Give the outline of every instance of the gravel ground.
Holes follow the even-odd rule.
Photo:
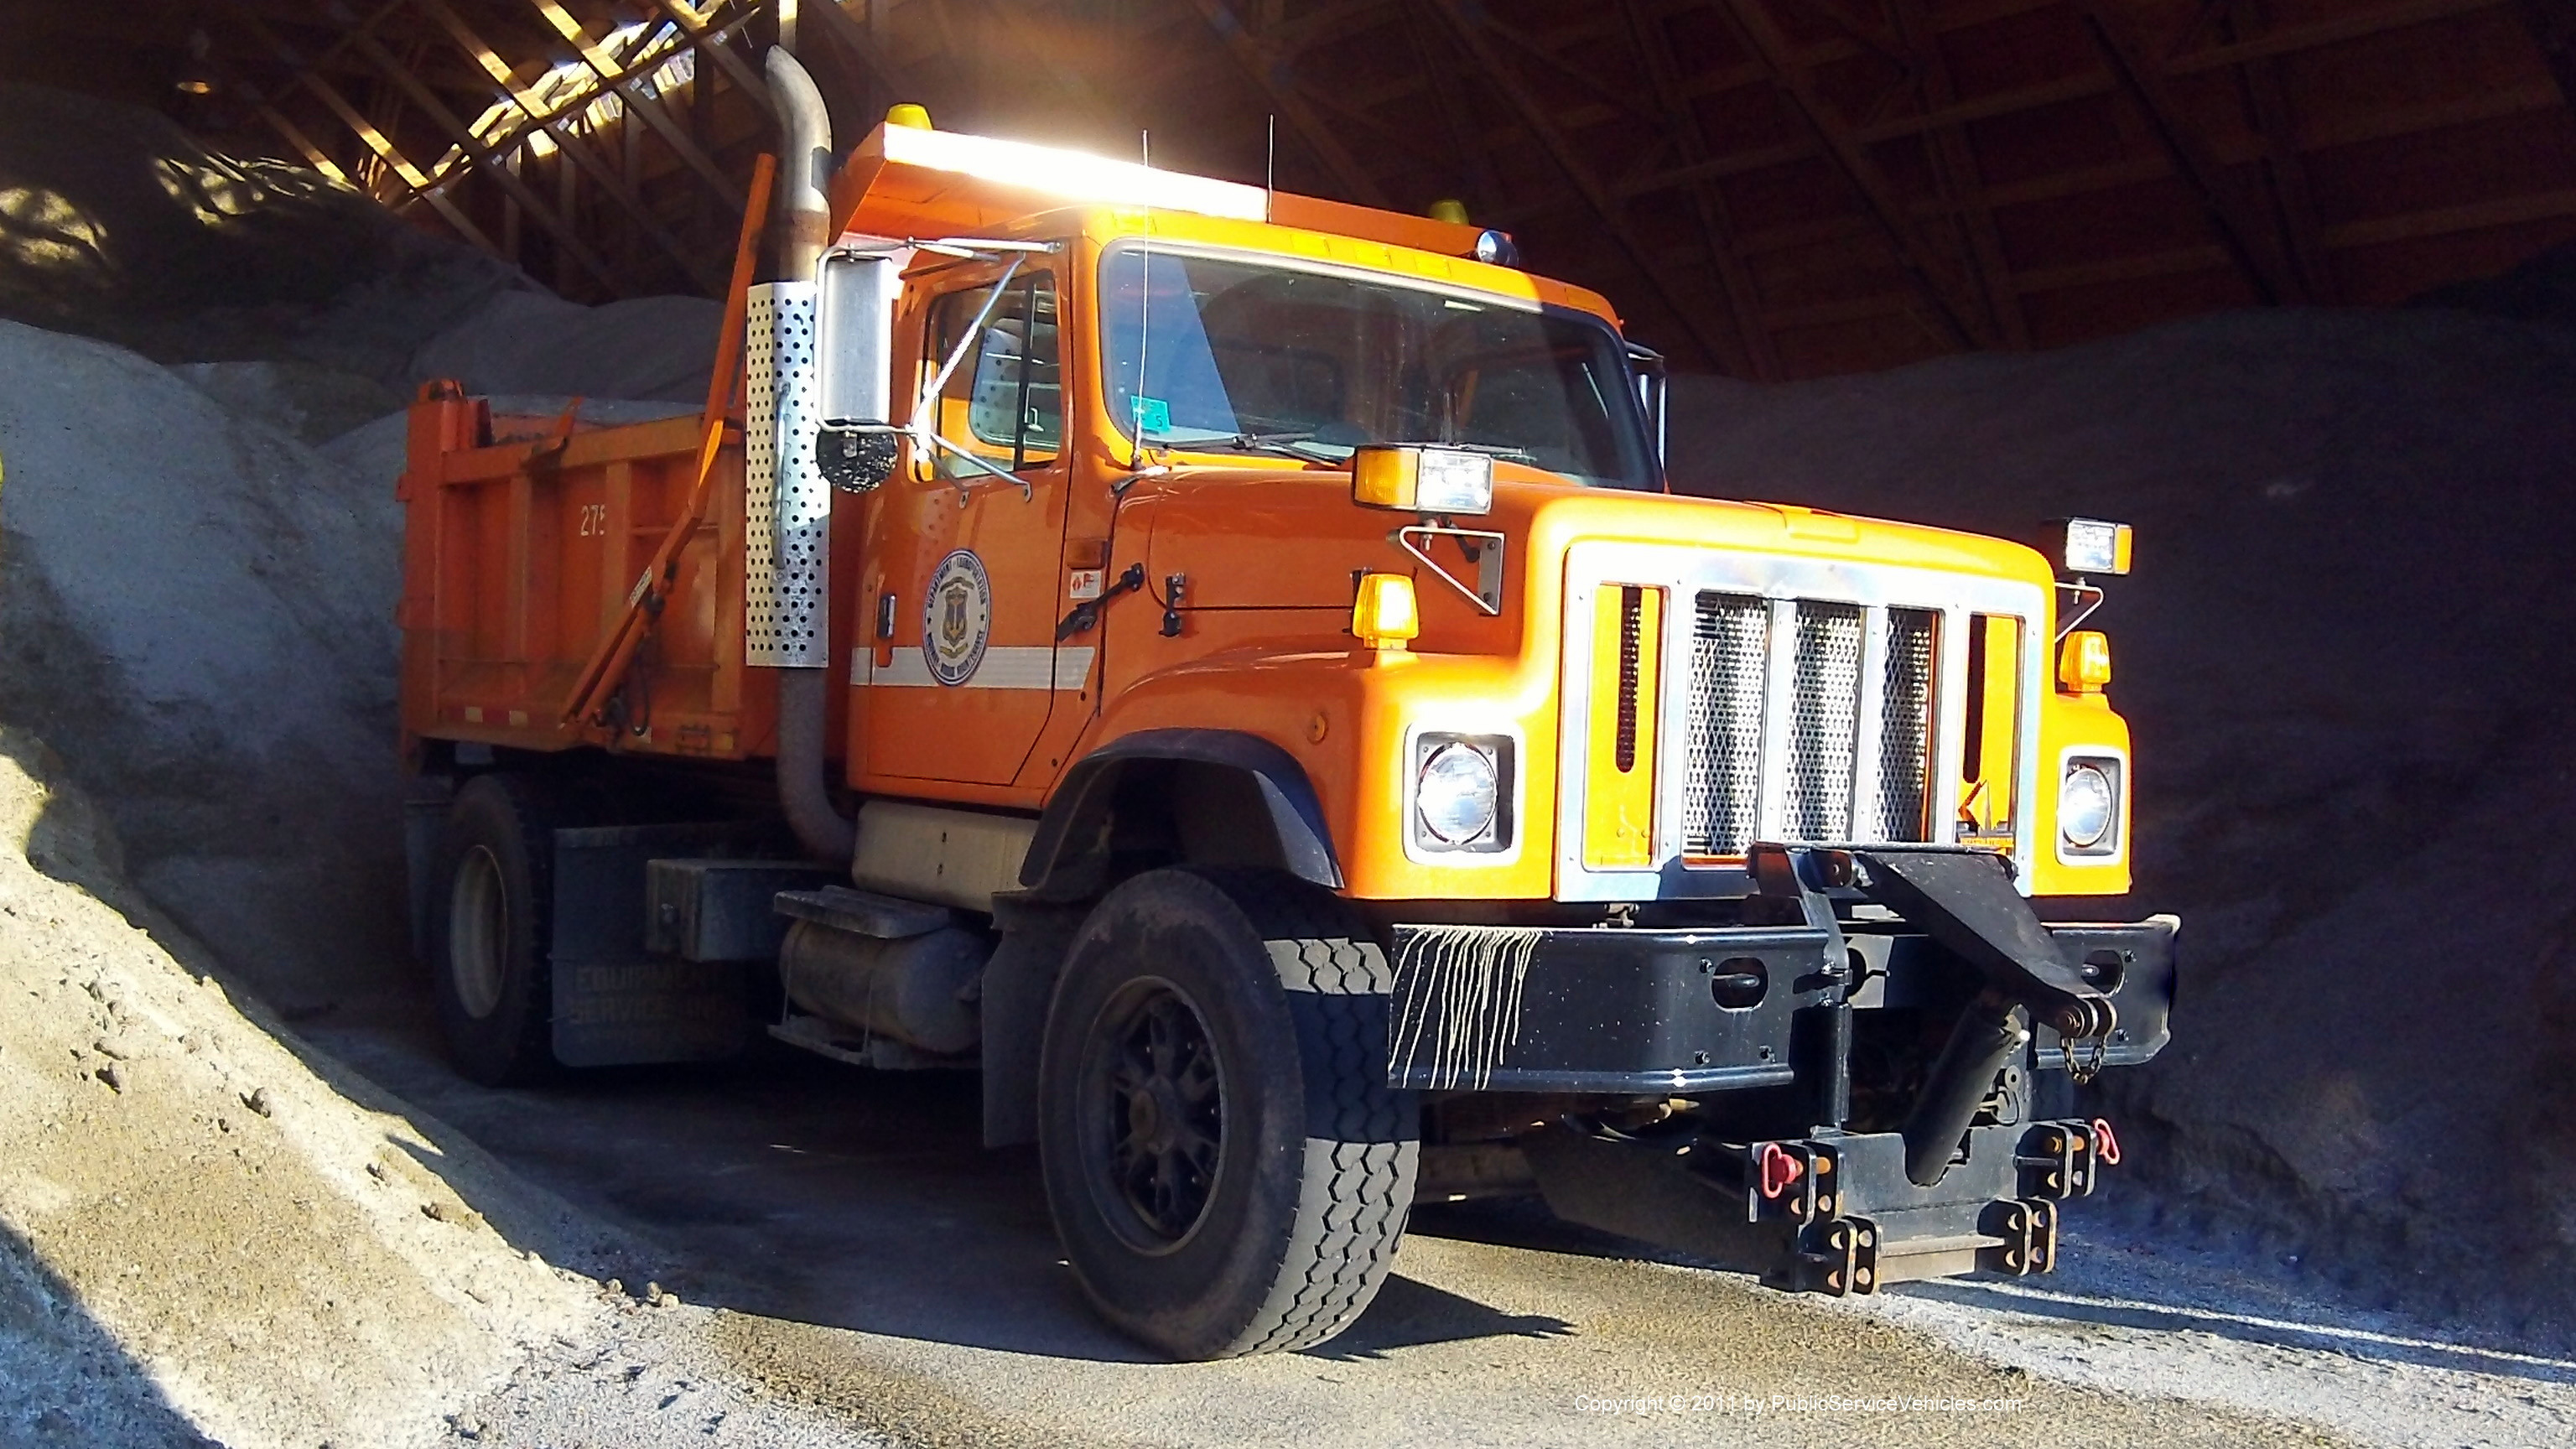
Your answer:
[[[1424,1211],[1378,1304],[1342,1339],[1306,1354],[1214,1365],[1156,1364],[1093,1321],[1059,1262],[1028,1155],[971,1148],[972,1086],[932,1075],[871,1074],[784,1056],[720,1072],[626,1071],[533,1094],[482,1092],[446,1072],[414,1006],[391,1000],[311,1026],[335,1051],[465,1130],[506,1162],[613,1224],[637,1253],[619,1272],[680,1285],[689,1309],[627,1314],[655,1346],[521,1375],[476,1412],[499,1444],[695,1444],[701,1422],[622,1380],[688,1382],[699,1396],[741,1395],[739,1414],[779,1415],[778,1442],[943,1445],[1662,1443],[1861,1444],[2286,1444],[2560,1446],[2576,1416],[2576,1362],[2527,1350],[2508,1332],[2429,1327],[2374,1310],[2327,1279],[2255,1257],[2222,1219],[2151,1221],[2139,1205],[2079,1216],[2065,1273],[2034,1283],[1919,1284],[1865,1303],[1782,1297],[1735,1275],[1668,1261],[1504,1204]],[[1888,1408],[1883,1401],[1925,1396],[2019,1407]],[[586,1439],[566,1426],[622,1415],[618,1435]]]

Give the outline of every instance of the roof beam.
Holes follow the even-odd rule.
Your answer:
[[[2280,238],[2266,220],[2247,205],[2237,183],[2171,89],[2163,67],[2125,19],[2104,0],[2070,0],[2121,87],[2148,122],[2149,129],[2178,176],[2197,192],[2213,231],[2259,299],[2266,304],[2295,304],[2310,301],[2310,290],[2285,257]]]
[[[255,38],[295,73],[295,81],[321,100],[389,169],[408,193],[428,204],[462,236],[482,250],[498,254],[497,246],[451,199],[443,195],[431,177],[408,160],[393,143],[330,82],[306,67],[300,55],[250,12],[235,7],[227,0],[227,5]]]
[[[1761,322],[1759,290],[1732,243],[1733,227],[1722,196],[1711,181],[1701,180],[1687,187],[1708,263],[1718,274],[1740,350],[1741,375],[1768,382],[1780,376],[1779,360],[1771,337]],[[1688,163],[1707,158],[1706,134],[1694,106],[1683,96],[1666,29],[1661,20],[1647,16],[1643,0],[1622,0],[1621,8],[1654,93],[1667,118],[1666,126]]]
[[[566,11],[558,0],[528,0],[531,5],[579,55],[602,91],[616,94],[629,116],[641,119],[669,143],[688,168],[698,174],[708,187],[738,213],[746,201],[745,193],[728,178],[666,110],[658,96],[642,93],[641,81],[671,57],[665,55],[648,64],[631,65],[621,71],[616,61],[589,38],[581,23]]]
[[[1988,310],[2006,343],[2026,348],[2031,342],[2026,316],[2015,291],[1979,161],[1960,123],[1951,123],[1930,132],[1929,143],[1936,176],[1967,240],[1967,251]],[[1889,11],[1929,112],[1939,112],[1957,103],[1955,84],[1938,35],[1933,32],[1923,0],[1888,0]]]
[[[2263,174],[2288,263],[2309,298],[2324,303],[2335,299],[2333,263],[2325,248],[2278,58],[2250,58],[2237,72],[2242,96],[2261,146]],[[2249,12],[2260,29],[2270,25],[2264,0],[2235,0],[2222,17],[2225,35],[2236,40]]]
[[[465,153],[472,165],[487,177],[542,227],[575,263],[613,297],[621,291],[609,265],[594,252],[567,221],[520,180],[433,91],[413,76],[338,0],[329,0],[324,12],[348,27],[347,36],[350,46],[372,63]]]
[[[2516,12],[2523,26],[2539,47],[2565,103],[2576,107],[2576,10],[2561,0],[2516,0]]]
[[[1454,67],[1442,63],[1434,56],[1435,21],[1416,7],[1406,7],[1401,16],[1416,63],[1413,71],[1426,79],[1448,136],[1452,165],[1463,164],[1473,201],[1471,215],[1490,215],[1501,206],[1504,192],[1484,139],[1489,133],[1470,113]]]
[[[765,114],[775,117],[778,109],[762,76],[717,33],[710,29],[703,15],[686,0],[645,0],[654,9],[677,25],[690,39],[700,56],[711,59],[733,84]],[[817,9],[839,10],[830,0],[817,0]],[[721,289],[721,281],[710,291]]]
[[[1236,60],[1270,96],[1303,142],[1348,193],[1348,198],[1384,208],[1389,204],[1384,190],[1320,119],[1298,89],[1288,56],[1272,47],[1266,35],[1250,31],[1225,0],[1191,0],[1209,27],[1214,30]]]
[[[1900,266],[1913,277],[1932,306],[1934,329],[1956,345],[1972,348],[1993,345],[1995,330],[1947,253],[1915,225],[1910,208],[1843,120],[1826,104],[1792,54],[1786,38],[1760,0],[1725,0],[1725,7],[1757,56],[1770,68],[1779,91],[1857,191],[1885,233]]]
[[[2183,75],[2223,68],[2258,58],[2293,54],[2469,13],[2497,8],[2513,0],[2407,0],[2361,13],[2277,30],[2258,38],[2199,51],[2173,59],[2165,68],[2169,74]]]
[[[534,95],[521,86],[506,62],[443,0],[412,0],[449,34],[450,39],[482,68],[505,99],[517,110],[523,120],[512,128],[513,146],[532,126],[548,135],[570,162],[589,174],[657,247],[672,259],[704,291],[715,296],[723,285],[722,279],[662,225],[625,179],[621,169],[601,158],[578,132],[559,115],[546,114]]]
[[[1729,351],[1707,325],[1698,308],[1686,300],[1686,291],[1640,238],[1612,196],[1592,176],[1586,162],[1457,0],[1430,0],[1451,35],[1509,104],[1590,208],[1612,240],[1686,332],[1709,366],[1723,366]]]

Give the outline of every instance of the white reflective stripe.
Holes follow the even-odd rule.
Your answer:
[[[1087,679],[1095,653],[1092,647],[1058,649],[1052,646],[989,646],[973,674],[955,687],[1030,690],[1081,689]],[[863,685],[881,687],[941,687],[930,671],[918,647],[906,646],[893,649],[891,663],[881,666],[874,664],[874,649],[864,646],[853,651],[852,674]]]

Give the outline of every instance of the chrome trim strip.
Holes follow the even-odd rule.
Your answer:
[[[1684,866],[1682,831],[1687,769],[1680,731],[1689,714],[1692,629],[1699,592],[1747,594],[1772,600],[1774,631],[1766,699],[1794,683],[1781,677],[1783,650],[1793,650],[1794,598],[1853,603],[1870,612],[1905,606],[1938,614],[1931,795],[1927,803],[1932,844],[1956,844],[1955,785],[1964,757],[1967,616],[1972,612],[2011,615],[2026,620],[2019,760],[2022,801],[2037,802],[2042,770],[2038,747],[2045,663],[2037,643],[2048,631],[2050,592],[2042,585],[1910,567],[1774,555],[1739,549],[1588,539],[1568,548],[1565,565],[1567,624],[1560,674],[1561,719],[1556,775],[1555,882],[1559,900],[1613,902],[1744,894],[1750,883],[1740,866]],[[1611,581],[1668,587],[1653,869],[1591,871],[1583,865],[1585,762],[1589,747],[1590,607],[1599,587]],[[1765,821],[1782,819],[1786,762],[1778,750],[1783,711],[1774,705],[1765,721]],[[2036,845],[2027,808],[2015,822],[2017,879],[2026,893]],[[1861,748],[1875,749],[1875,737],[1863,734]],[[1873,664],[1864,679],[1884,674]]]

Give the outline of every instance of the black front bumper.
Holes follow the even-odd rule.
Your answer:
[[[1411,1090],[1574,1094],[1627,1100],[1554,1104],[1557,1125],[1514,1137],[1548,1203],[1564,1218],[1754,1269],[1783,1286],[1842,1293],[1980,1269],[2027,1274],[2054,1266],[2057,1200],[2087,1193],[2119,1152],[2107,1123],[2032,1119],[2038,1099],[2024,1073],[2138,1065],[2165,1046],[2174,991],[2175,918],[2111,925],[2041,923],[1997,857],[1951,847],[1755,845],[1751,862],[1767,916],[1803,925],[1676,930],[1397,926],[1387,1066],[1389,1084]],[[1860,895],[1885,912],[1847,920],[1841,904]]]
[[[1791,1083],[1842,1067],[1829,1056],[1834,1015],[1845,1002],[1860,1011],[1954,1005],[1976,991],[1975,974],[1926,936],[1896,924],[1889,930],[1854,924],[1835,932],[1806,927],[1752,927],[1686,930],[1395,926],[1396,977],[1389,1050],[1389,1085],[1412,1089],[1686,1096]],[[2159,916],[2139,923],[2049,926],[2068,956],[2104,976],[2119,1023],[2102,1043],[2101,1065],[2126,1066],[2147,1062],[2167,1043],[2174,988],[2176,920]],[[2043,1071],[2067,1066],[2057,1032],[2041,1023],[2029,1065]],[[1722,1004],[1719,991],[1745,1002],[1744,978],[1758,974],[1764,986],[1750,1004]],[[2078,1064],[2093,1064],[2089,1043]]]

